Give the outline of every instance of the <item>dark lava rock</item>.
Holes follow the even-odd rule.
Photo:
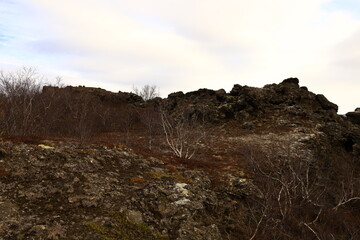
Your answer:
[[[237,84],[235,84],[230,92],[230,95],[233,96],[239,96],[241,94],[243,87],[241,85]]]
[[[359,125],[360,125],[360,110],[358,107],[354,112],[350,112],[346,113],[346,117],[353,123]]]
[[[7,152],[3,149],[0,148],[0,159],[4,158],[7,154]]]
[[[181,92],[170,94],[168,99],[164,99],[166,108],[171,115],[175,116],[179,119],[184,113],[190,119],[196,119],[203,120],[214,123],[218,123],[222,121],[234,119],[240,122],[258,121],[264,117],[270,118],[296,118],[300,121],[305,119],[317,122],[341,121],[337,114],[338,106],[326,99],[326,97],[320,94],[317,95],[311,92],[305,87],[299,87],[299,80],[296,78],[289,78],[284,80],[279,84],[273,84],[267,85],[262,88],[243,86],[235,84],[229,94],[222,90],[215,91],[206,89],[203,89],[185,94]]]
[[[316,99],[320,104],[323,109],[328,110],[333,110],[337,112],[338,110],[338,106],[335,104],[330,102],[324,95],[320,94],[318,94],[317,96],[316,94]]]
[[[70,143],[54,143],[51,147],[44,145],[15,144],[8,142],[0,142],[0,148],[10,149],[11,154],[6,154],[1,161],[0,165],[8,174],[0,174],[0,239],[8,240],[19,239],[86,239],[101,240],[100,235],[86,227],[86,223],[99,224],[94,229],[99,229],[108,221],[110,212],[122,212],[133,222],[149,225],[155,231],[166,233],[170,239],[212,239],[217,240],[224,239],[224,229],[228,216],[216,216],[214,211],[205,206],[210,203],[216,205],[220,212],[233,212],[235,202],[227,196],[222,194],[222,189],[212,188],[208,175],[201,171],[188,171],[180,169],[174,173],[165,168],[163,163],[144,158],[126,149],[93,145],[83,147]]]
[[[183,95],[185,94],[181,91],[177,92],[175,92],[168,95],[168,98],[177,98],[185,96]]]
[[[294,85],[298,87],[299,87],[299,82],[298,78],[290,78],[283,80],[284,81],[280,84],[287,84]]]

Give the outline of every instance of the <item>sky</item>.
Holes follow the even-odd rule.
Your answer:
[[[0,70],[12,71],[23,66],[34,67],[51,82],[58,76],[62,77],[64,85],[99,87],[115,92],[120,91],[132,91],[133,86],[138,87],[148,84],[158,86],[162,97],[176,91],[192,91],[202,88],[231,90],[234,84],[262,87],[267,84],[278,83],[289,77],[299,77],[301,87],[306,85],[311,92],[324,95],[339,106],[339,113],[346,113],[360,106],[360,0],[216,0],[63,0],[59,1],[39,0],[0,0]]]

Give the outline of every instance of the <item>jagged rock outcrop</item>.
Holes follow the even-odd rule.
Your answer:
[[[284,80],[281,84],[275,84],[267,85],[263,88],[248,87],[235,84],[229,95],[223,90],[216,91],[205,89],[201,89],[197,91],[184,94],[180,92],[168,95],[168,106],[170,111],[176,111],[176,108],[186,108],[189,104],[192,109],[195,105],[199,112],[203,112],[212,121],[223,119],[235,118],[240,121],[247,121],[248,119],[260,117],[270,113],[278,115],[297,116],[306,118],[326,121],[331,119],[335,121],[341,119],[336,114],[338,107],[326,99],[326,97],[320,94],[317,95],[309,91],[304,87],[299,88],[298,79],[294,78]],[[191,114],[196,114],[196,111],[192,111]]]
[[[58,88],[54,87],[44,87],[43,92],[45,94],[54,91],[58,91],[58,95],[67,95],[59,92],[65,92],[71,95],[88,94],[107,104],[113,104],[117,105],[122,104],[144,108],[150,105],[157,109],[159,106],[173,116],[193,121],[207,122],[213,124],[222,124],[235,119],[244,129],[252,129],[261,128],[267,125],[282,128],[290,128],[302,125],[309,127],[317,128],[324,132],[335,142],[343,146],[348,150],[357,154],[357,148],[360,144],[359,132],[360,118],[360,114],[359,110],[353,112],[347,113],[345,118],[337,114],[338,106],[331,102],[323,94],[315,94],[311,92],[305,87],[300,87],[298,78],[288,78],[277,84],[272,84],[266,85],[262,88],[242,86],[236,83],[228,94],[222,89],[218,90],[200,89],[196,91],[186,93],[180,92],[176,92],[171,94],[165,99],[156,98],[145,103],[139,96],[131,93],[113,93],[97,88],[75,87]]]
[[[243,128],[252,129],[262,127],[266,125],[282,127],[293,127],[301,125],[320,129],[326,133],[336,143],[344,146],[348,149],[352,149],[349,145],[360,145],[359,128],[353,124],[359,124],[359,112],[347,113],[347,120],[337,114],[338,106],[330,102],[323,94],[315,94],[311,92],[305,87],[299,87],[299,81],[296,77],[283,80],[280,84],[273,84],[267,85],[262,88],[243,86],[235,84],[229,94],[223,90],[213,91],[215,90],[202,89],[184,94],[182,92],[170,94],[168,98],[164,100],[169,112],[174,115],[181,116],[191,119],[205,120],[214,123],[225,122],[231,120],[236,120],[241,124]]]

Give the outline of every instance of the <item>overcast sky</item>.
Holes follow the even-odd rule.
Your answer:
[[[228,91],[236,84],[261,87],[266,84],[277,83],[288,77],[299,77],[301,86],[307,86],[313,93],[322,93],[331,101],[339,105],[339,114],[351,111],[360,106],[360,0],[196,0],[61,0],[57,1],[41,0],[0,0],[0,70],[14,69],[24,66],[32,66],[51,80],[58,76],[63,76],[63,83],[70,85],[81,85],[104,88],[111,91],[131,91],[133,85],[139,87],[145,84],[153,84],[158,86],[163,97],[174,91],[190,91],[202,88],[218,89],[223,88]]]

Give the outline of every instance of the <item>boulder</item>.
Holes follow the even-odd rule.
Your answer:
[[[240,84],[235,84],[230,92],[230,95],[233,96],[240,96],[241,93],[243,89],[243,86],[239,85]]]
[[[299,79],[297,78],[288,78],[284,80],[283,80],[281,84],[286,85],[284,84],[290,85],[294,85],[298,87],[299,87]]]
[[[346,117],[354,124],[360,125],[360,108],[357,108],[354,112],[350,112],[346,113]]]

